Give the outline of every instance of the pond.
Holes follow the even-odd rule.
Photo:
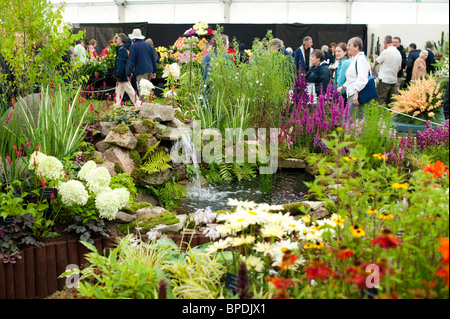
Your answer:
[[[206,187],[190,189],[187,197],[180,202],[179,207],[176,212],[180,214],[187,214],[195,212],[201,208],[205,208],[209,206],[213,211],[217,210],[232,209],[233,207],[227,205],[228,198],[231,198],[243,201],[253,201],[256,203],[264,203],[276,205],[281,204],[287,204],[304,200],[303,196],[307,193],[308,189],[303,181],[313,181],[314,177],[302,171],[285,169],[273,175],[267,175],[262,179],[257,178],[251,181],[245,181],[230,183],[211,184]]]

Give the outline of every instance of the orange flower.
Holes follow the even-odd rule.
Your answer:
[[[449,239],[441,237],[439,240],[440,240],[441,245],[438,249],[439,252],[440,250],[442,255],[443,261],[440,263],[445,264],[449,264]]]
[[[425,165],[423,169],[424,173],[430,173],[434,176],[432,177],[435,178],[440,177],[442,180],[443,176],[443,175],[446,171],[446,165],[445,165],[439,160],[437,160],[435,164],[428,163],[428,165]]]
[[[318,258],[314,258],[316,259],[312,260],[311,265],[309,266],[305,269],[306,275],[309,279],[319,279],[326,280],[329,276],[333,275],[333,271],[326,266],[324,265],[322,260]]]
[[[435,275],[444,279],[445,279],[445,283],[448,287],[449,283],[449,268],[448,263],[446,266],[439,268]]]
[[[295,264],[295,263],[298,259],[297,255],[292,252],[293,251],[287,250],[284,254],[282,258],[282,261],[280,267],[281,270],[285,270],[290,266]]]

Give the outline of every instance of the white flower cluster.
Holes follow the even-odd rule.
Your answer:
[[[28,165],[29,170],[34,171],[36,175],[41,176],[45,180],[58,181],[64,176],[63,165],[57,158],[52,156],[48,156],[38,151],[32,153],[29,160],[29,167]]]
[[[272,261],[272,266],[280,266],[286,251],[291,251],[298,250],[302,243],[312,243],[316,244],[323,241],[322,235],[327,231],[334,235],[333,228],[338,225],[335,220],[329,219],[320,220],[313,224],[307,226],[302,219],[296,219],[288,213],[283,213],[284,208],[278,205],[258,204],[251,201],[238,201],[230,198],[227,205],[236,207],[233,213],[229,212],[217,215],[216,222],[224,222],[213,229],[208,229],[204,232],[208,235],[214,235],[214,239],[226,235],[226,239],[220,239],[207,248],[207,253],[210,254],[232,247],[238,247],[244,245],[250,245],[254,252],[255,256],[241,257],[248,267],[258,271],[261,267],[264,256],[270,256]],[[294,269],[305,262],[300,256],[291,267]],[[277,239],[271,243],[264,240],[266,238]],[[255,236],[253,233],[255,229],[259,229],[259,235]],[[336,219],[341,222],[339,218]]]
[[[85,180],[90,191],[97,195],[98,194],[102,192],[112,190],[109,188],[110,180],[111,182],[111,177],[107,168],[103,167],[99,167],[92,170],[88,173],[86,174],[85,179]]]
[[[80,181],[74,180],[70,180],[63,183],[59,186],[59,195],[61,196],[62,202],[65,206],[70,207],[77,205],[83,206],[87,203],[89,196],[88,192],[86,190],[84,185]]]
[[[102,217],[110,220],[114,219],[119,209],[125,206],[129,199],[129,193],[125,188],[113,189],[115,190],[104,191],[98,194],[95,200],[96,207],[99,211],[100,217]]]
[[[204,209],[199,209],[195,212],[194,217],[195,222],[198,224],[210,224],[215,222],[217,215],[217,214],[212,212],[211,208],[209,206]]]
[[[146,79],[141,79],[139,83],[139,92],[142,97],[146,97],[150,96],[151,92],[155,87],[152,82]],[[143,98],[142,100],[144,100]]]
[[[174,63],[170,64],[166,64],[164,69],[162,77],[166,79],[169,75],[177,79],[179,78],[180,74],[180,67],[178,63]]]

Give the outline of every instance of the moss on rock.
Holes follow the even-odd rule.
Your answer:
[[[117,126],[112,129],[113,131],[118,133],[122,135],[123,134],[125,134],[130,131],[129,130],[128,126],[123,122],[121,123]]]

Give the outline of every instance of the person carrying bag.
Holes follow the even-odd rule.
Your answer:
[[[362,50],[363,42],[359,37],[354,37],[349,40],[347,45],[348,53],[352,58],[346,73],[346,82],[337,90],[340,92],[345,89],[347,93],[349,108],[349,118],[355,117],[355,109],[357,110],[356,119],[363,119],[363,106],[372,99],[378,97],[375,85],[375,81],[371,73],[370,63]]]

